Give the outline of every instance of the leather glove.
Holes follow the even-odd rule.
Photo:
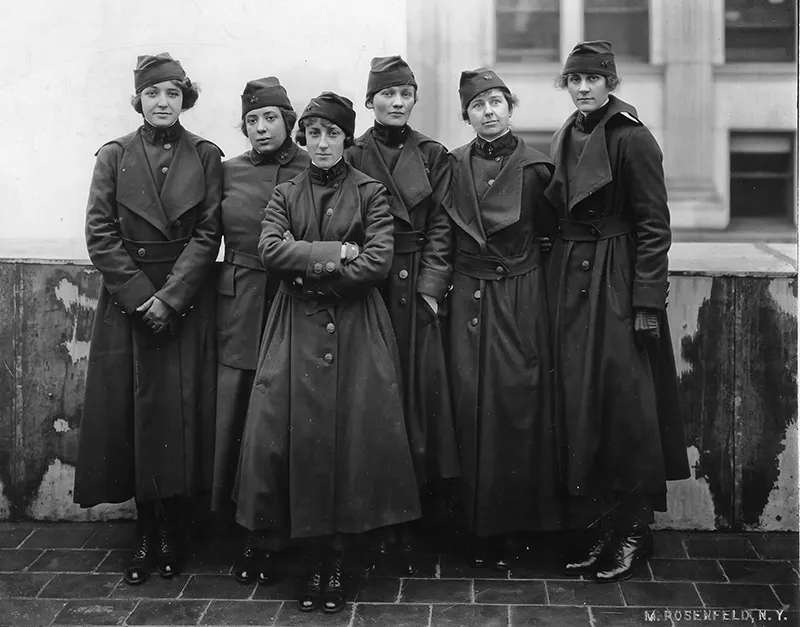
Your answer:
[[[548,237],[535,237],[536,241],[539,245],[542,253],[546,254],[550,252],[552,248],[552,239]]]
[[[638,344],[643,347],[651,343],[657,344],[660,336],[658,315],[655,311],[644,309],[635,309],[634,331],[634,335]]]

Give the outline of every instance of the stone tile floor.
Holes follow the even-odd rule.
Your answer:
[[[225,541],[225,534],[196,543],[184,574],[169,582],[153,575],[143,586],[129,587],[120,578],[134,532],[132,523],[0,523],[0,626],[93,625],[267,625],[275,627],[329,626],[354,627],[489,627],[687,625],[800,625],[800,606],[797,534],[744,534],[656,532],[654,558],[631,580],[616,584],[600,584],[563,576],[560,567],[566,539],[552,536],[534,546],[509,574],[469,568],[459,556],[448,554],[421,555],[416,577],[402,577],[390,559],[363,576],[350,579],[350,603],[340,615],[301,614],[293,600],[298,561],[287,557],[288,578],[272,586],[240,585],[230,576],[233,540]]]

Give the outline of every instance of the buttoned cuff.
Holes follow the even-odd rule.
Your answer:
[[[668,282],[664,281],[642,281],[634,280],[632,300],[632,307],[662,311],[665,309],[668,290]]]
[[[341,276],[342,271],[341,256],[342,243],[338,242],[311,242],[311,252],[306,270],[305,278],[310,280],[317,281],[331,279]]]
[[[417,282],[417,292],[421,294],[425,294],[434,298],[438,304],[442,302],[449,286],[449,280],[443,276],[430,273],[426,273],[420,272]]]
[[[113,292],[110,292],[113,300],[126,314],[130,314],[134,313],[137,307],[141,305],[155,293],[155,288],[148,276],[140,270],[135,273],[133,277]]]

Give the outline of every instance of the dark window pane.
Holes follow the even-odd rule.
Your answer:
[[[731,154],[730,161],[732,173],[739,172],[758,172],[781,173],[791,173],[791,154],[759,153],[739,153],[735,152]]]
[[[726,62],[792,62],[796,57],[796,44],[795,29],[797,22],[797,6],[795,0],[726,0],[725,7],[726,41]]]
[[[790,182],[785,180],[753,179],[741,179],[732,178],[730,189],[730,218],[749,217],[762,217],[783,218],[790,215],[790,205],[791,191]]]
[[[593,9],[606,10],[629,9],[627,10],[635,9],[647,11],[649,3],[649,0],[584,0],[584,7],[586,10]]]
[[[557,0],[498,0],[496,7],[496,27],[497,61],[550,60],[558,61],[559,57],[559,13]]]
[[[753,217],[762,217],[786,219],[791,217],[793,209],[794,171],[793,139],[791,135],[774,133],[772,134],[739,132],[731,134],[730,175],[730,218]]]
[[[647,11],[587,11],[585,15],[584,33],[586,40],[607,40],[612,42],[615,56],[645,62],[649,62],[649,17]]]

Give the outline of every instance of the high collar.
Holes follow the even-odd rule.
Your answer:
[[[253,165],[268,164],[272,164],[277,163],[281,165],[286,165],[293,157],[296,149],[291,137],[288,135],[284,142],[274,151],[262,153],[251,147],[249,153],[249,157]]]
[[[324,186],[330,186],[344,179],[347,174],[347,165],[344,158],[340,158],[335,164],[328,169],[323,169],[317,166],[311,161],[309,168],[310,177],[313,184]]]
[[[407,124],[401,127],[394,127],[381,124],[376,120],[373,127],[373,133],[374,137],[386,145],[392,147],[396,147],[406,141],[409,133],[409,128]]]
[[[178,120],[170,126],[163,128],[154,126],[144,118],[142,129],[142,136],[152,145],[162,144],[166,142],[176,142],[180,138],[183,128]]]
[[[587,115],[579,112],[575,122],[576,129],[586,134],[590,134],[601,120],[602,120],[612,101],[609,99],[604,105]]]
[[[505,134],[491,141],[482,138],[478,136],[474,146],[474,154],[485,159],[489,159],[506,156],[512,153],[515,149],[517,145],[517,139],[509,129]]]

